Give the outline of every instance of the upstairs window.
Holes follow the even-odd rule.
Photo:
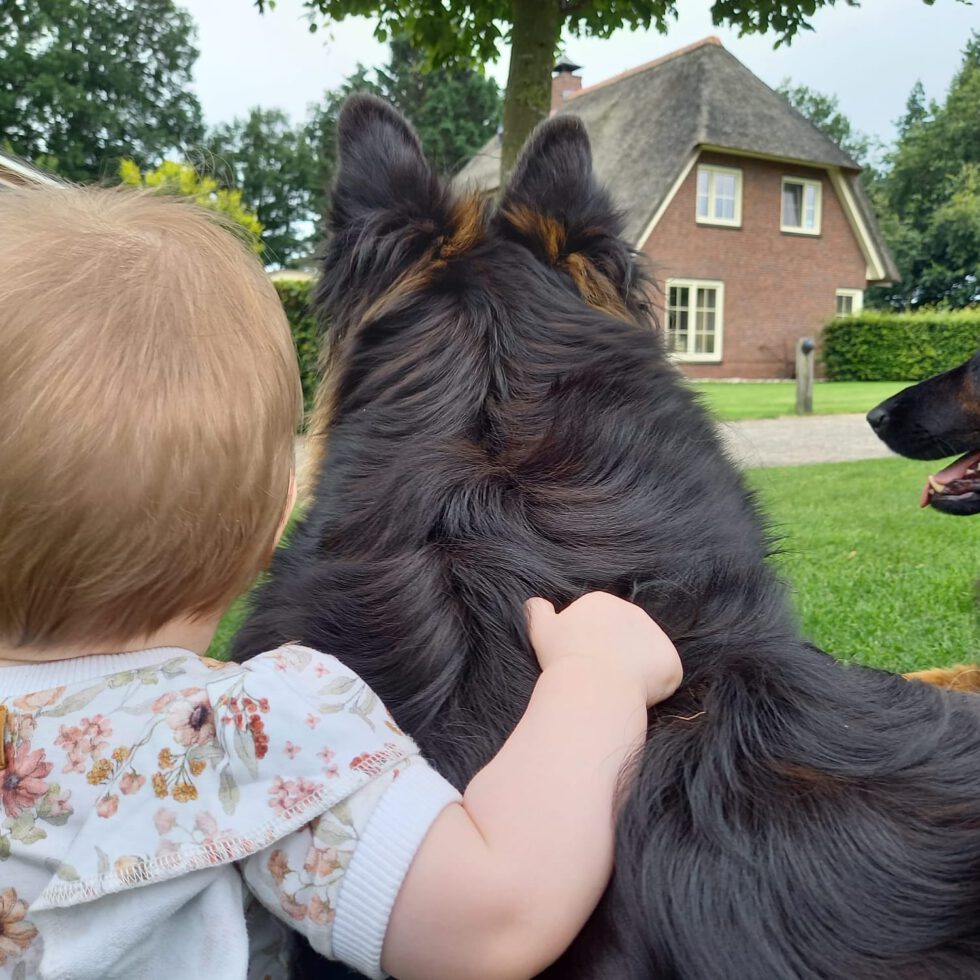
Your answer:
[[[781,231],[815,235],[820,234],[821,220],[821,185],[819,181],[793,177],[783,177],[782,185]]]
[[[698,165],[697,173],[696,219],[698,223],[731,226],[741,226],[741,193],[742,175],[741,170],[707,165]]]

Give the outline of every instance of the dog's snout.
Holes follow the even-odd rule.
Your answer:
[[[869,424],[876,432],[884,426],[888,418],[888,412],[881,404],[868,412],[866,417]]]

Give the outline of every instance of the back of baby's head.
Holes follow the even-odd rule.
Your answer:
[[[177,617],[218,611],[251,580],[270,552],[288,493],[300,393],[295,355],[280,303],[259,262],[244,244],[205,212],[177,200],[120,190],[51,188],[0,192],[0,644],[37,646],[103,644],[145,635]]]

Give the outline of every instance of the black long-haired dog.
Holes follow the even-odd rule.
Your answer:
[[[588,140],[576,119],[560,115],[537,129],[498,205],[454,192],[433,175],[408,124],[382,102],[360,96],[347,103],[338,128],[340,165],[318,300],[327,325],[323,386],[312,438],[323,447],[311,503],[236,642],[239,660],[290,639],[334,653],[368,681],[437,767],[460,787],[496,752],[524,709],[537,673],[523,617],[523,600],[538,593],[562,605],[593,588],[613,591],[642,605],[666,628],[682,654],[687,678],[677,695],[651,712],[648,740],[618,814],[616,873],[595,915],[549,976],[617,980],[755,980],[980,978],[980,701],[835,661],[799,638],[785,591],[766,562],[769,545],[760,515],[702,408],[669,363],[644,311],[644,289],[608,198],[593,178]]]

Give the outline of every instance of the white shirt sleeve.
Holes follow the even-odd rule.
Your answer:
[[[417,755],[379,776],[305,826],[241,863],[246,885],[271,912],[308,938],[313,948],[328,958],[340,960],[369,977],[382,979],[381,952],[393,905],[409,867],[432,823],[445,806],[460,799],[457,790]]]

